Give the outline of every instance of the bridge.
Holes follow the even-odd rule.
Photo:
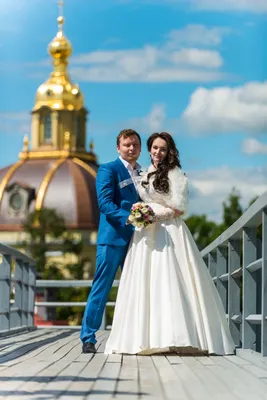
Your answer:
[[[36,287],[67,287],[91,285],[91,281],[36,281],[34,260],[12,248],[0,244],[0,399],[39,399],[70,399],[74,400],[119,398],[124,399],[208,400],[267,399],[267,191],[228,229],[206,248],[201,253],[221,297],[236,346],[236,355],[228,356],[182,353],[169,353],[151,356],[105,355],[103,351],[109,332],[103,318],[102,329],[98,333],[98,353],[93,355],[82,354],[78,328],[65,327],[39,328],[34,326],[34,295]],[[38,303],[37,306],[68,306],[73,303]]]

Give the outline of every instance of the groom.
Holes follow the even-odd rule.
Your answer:
[[[131,206],[138,201],[139,197],[133,182],[132,177],[137,174],[140,167],[137,161],[141,151],[141,139],[138,133],[131,129],[123,129],[117,137],[117,150],[120,155],[115,161],[101,165],[98,171],[96,182],[96,186],[98,201],[100,212],[100,221],[98,233],[96,261],[96,270],[92,287],[85,310],[81,328],[80,338],[83,343],[83,353],[96,353],[95,345],[96,341],[95,334],[100,327],[108,295],[115,277],[118,267],[123,265],[126,255],[129,243],[133,233],[133,226],[126,223],[130,213]]]

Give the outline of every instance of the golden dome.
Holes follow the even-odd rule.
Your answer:
[[[84,106],[84,101],[83,96],[77,84],[73,84],[70,79],[67,72],[68,59],[72,52],[72,45],[64,35],[63,31],[64,17],[60,15],[57,20],[58,22],[58,31],[56,37],[51,42],[48,47],[48,50],[53,59],[54,69],[49,78],[49,79],[38,88],[36,98],[35,105],[32,111],[35,111],[45,106],[55,110],[81,110]]]

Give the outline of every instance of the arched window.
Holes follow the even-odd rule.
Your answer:
[[[46,114],[44,118],[44,142],[51,142],[52,136],[51,116],[50,114]]]

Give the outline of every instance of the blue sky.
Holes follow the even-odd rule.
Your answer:
[[[144,143],[149,134],[155,131],[167,130],[173,134],[180,152],[182,165],[189,177],[191,185],[191,212],[208,214],[210,218],[221,220],[221,204],[234,185],[239,189],[245,206],[253,195],[259,195],[267,189],[267,169],[266,165],[267,147],[266,129],[267,125],[267,0],[221,0],[218,5],[214,0],[80,0],[65,0],[65,34],[72,43],[73,51],[69,66],[71,78],[81,86],[90,115],[87,131],[88,143],[93,137],[100,164],[116,157],[115,138],[119,130],[126,127],[132,127],[141,133]],[[8,2],[0,0],[0,144],[0,168],[16,161],[21,148],[23,135],[30,132],[30,111],[33,106],[37,87],[47,79],[52,68],[46,47],[56,34],[58,9],[56,0],[12,0]],[[140,162],[146,166],[149,161],[144,144]]]

